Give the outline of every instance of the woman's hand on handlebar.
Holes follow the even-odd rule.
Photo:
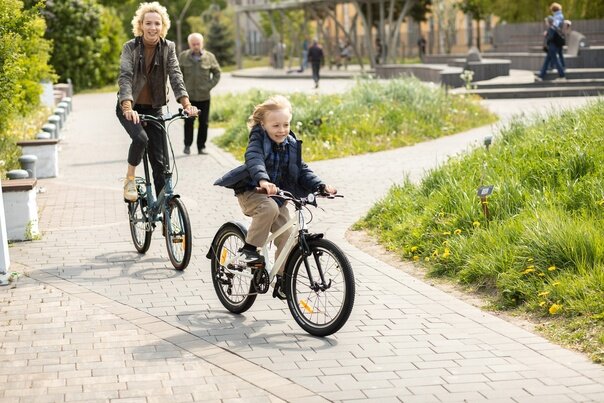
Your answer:
[[[279,190],[279,188],[274,184],[266,180],[261,180],[259,183],[260,188],[264,189],[269,196],[272,195],[276,195]]]
[[[133,122],[134,124],[138,124],[140,123],[140,119],[139,115],[137,111],[130,109],[132,110],[127,110],[123,112],[124,117],[128,120]]]
[[[189,105],[188,107],[183,110],[186,115],[192,117],[194,117],[198,115],[198,109],[197,107],[193,105]]]

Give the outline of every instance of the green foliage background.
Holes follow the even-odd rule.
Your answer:
[[[43,13],[47,24],[46,37],[52,40],[54,44],[51,59],[51,63],[59,75],[62,82],[71,79],[75,90],[99,87],[115,82],[119,69],[119,57],[122,46],[126,39],[119,17],[112,9],[101,6],[94,0],[47,0]]]
[[[370,79],[358,80],[354,88],[345,93],[328,95],[313,95],[298,93],[288,95],[293,106],[292,131],[304,141],[304,158],[309,161],[374,152],[413,144],[421,141],[455,133],[495,121],[496,117],[485,110],[472,98],[448,95],[444,88],[423,83],[413,77],[382,82]],[[217,143],[242,159],[249,135],[246,123],[255,106],[268,98],[272,93],[255,89],[246,93],[213,98],[212,120],[228,122],[225,134],[217,139]]]
[[[0,167],[1,173],[18,166],[17,159],[21,152],[14,142],[21,139],[23,127],[17,117],[30,115],[39,105],[42,89],[39,84],[42,79],[52,80],[54,76],[48,62],[51,43],[43,38],[45,27],[44,21],[39,15],[39,6],[24,10],[23,2],[18,0],[2,0],[0,4],[0,156],[4,162]]]

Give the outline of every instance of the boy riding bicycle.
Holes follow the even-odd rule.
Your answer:
[[[319,191],[330,194],[338,193],[335,188],[324,183],[301,159],[302,141],[298,140],[290,129],[292,114],[292,106],[285,97],[277,95],[256,106],[248,121],[248,126],[251,130],[245,156],[245,164],[230,171],[214,183],[234,190],[243,213],[252,218],[245,240],[245,244],[239,251],[239,260],[251,265],[264,262],[257,249],[267,241],[270,232],[274,232],[283,226],[290,219],[287,202],[277,198],[266,197],[277,194],[278,189],[287,190],[297,197],[305,196],[310,192]],[[275,239],[276,251],[275,259],[279,256],[286,241],[290,235],[290,231],[286,231]],[[284,266],[278,268],[278,274],[274,296],[285,298],[280,286]],[[256,192],[257,187],[264,189],[266,194]]]

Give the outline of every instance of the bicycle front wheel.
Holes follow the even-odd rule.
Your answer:
[[[134,202],[129,202],[128,206],[129,222],[131,235],[133,243],[137,252],[144,254],[149,249],[152,237],[152,228],[148,220],[145,199],[140,197]]]
[[[285,274],[285,288],[289,309],[297,323],[306,331],[315,336],[323,337],[337,332],[346,322],[351,314],[354,303],[355,293],[354,275],[348,259],[337,245],[325,239],[314,239],[309,242],[310,255],[305,257],[301,249],[297,247],[290,258]]]
[[[178,198],[172,198],[168,203],[168,209],[164,212],[166,216],[163,223],[167,228],[164,229],[167,248],[170,260],[176,270],[184,270],[189,263],[192,251],[192,238],[190,220],[186,209],[182,201]]]
[[[219,300],[227,310],[233,313],[242,313],[246,311],[252,306],[256,299],[255,291],[250,270],[244,265],[236,264],[235,259],[239,249],[244,245],[245,235],[239,227],[233,224],[225,224],[216,235],[212,248],[211,272],[213,284]]]

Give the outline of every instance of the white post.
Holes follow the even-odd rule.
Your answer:
[[[10,263],[8,245],[8,241],[6,227],[6,222],[5,218],[3,198],[1,186],[0,187],[0,274],[7,274],[9,271]]]

